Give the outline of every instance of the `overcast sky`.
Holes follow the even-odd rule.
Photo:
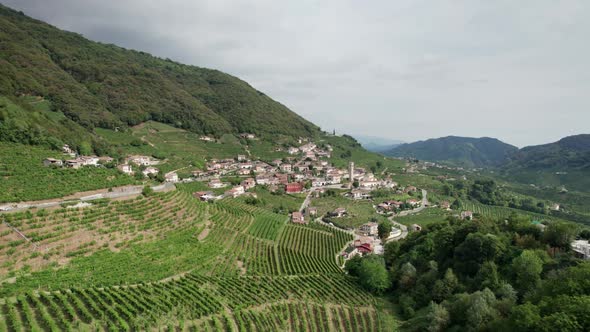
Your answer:
[[[551,142],[567,135],[590,132],[590,1],[548,0],[467,0],[323,1],[298,0],[294,1],[100,0],[0,0],[4,4],[63,29],[80,33],[88,38],[148,52],[185,63],[217,69],[238,76],[326,130],[412,141],[450,135],[495,137],[518,146]]]

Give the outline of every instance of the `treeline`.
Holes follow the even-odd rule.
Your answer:
[[[475,222],[465,222],[453,219],[426,227],[423,231],[411,233],[404,241],[386,243],[384,258],[371,256],[349,260],[346,265],[349,273],[358,277],[361,284],[371,291],[392,296],[398,301],[402,316],[406,319],[404,329],[410,331],[580,331],[590,331],[590,263],[574,257],[569,247],[571,241],[580,233],[576,225],[561,223],[552,223],[543,231],[525,218],[514,215],[505,220],[479,220]],[[587,231],[581,234],[588,237]]]
[[[498,186],[494,180],[476,180],[472,182],[468,181],[456,181],[443,184],[442,191],[443,195],[454,197],[457,201],[455,207],[460,206],[460,200],[474,200],[486,205],[501,206],[513,208],[543,214],[548,214],[548,207],[544,201],[539,200],[535,200],[529,197],[522,197],[508,194]]]

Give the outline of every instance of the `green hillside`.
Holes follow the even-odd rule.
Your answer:
[[[525,147],[512,155],[509,162],[502,167],[502,174],[509,179],[520,182],[530,184],[535,184],[540,186],[565,187],[570,190],[589,191],[590,185],[590,135],[587,134],[566,137],[556,142],[542,145]]]
[[[400,145],[388,151],[384,152],[385,155],[399,157],[410,157],[430,161],[445,162],[457,165],[469,167],[481,167],[498,165],[506,161],[510,154],[516,151],[517,148],[493,138],[473,138],[465,137],[450,136],[440,138]]]
[[[356,284],[355,280],[342,273],[337,254],[353,237],[348,233],[320,224],[302,225],[287,224],[287,217],[229,199],[212,204],[200,202],[187,193],[178,190],[170,192],[121,201],[104,200],[84,209],[61,209],[0,215],[0,219],[18,228],[34,241],[35,249],[0,222],[0,240],[7,245],[0,246],[0,331],[143,331],[147,330],[190,331],[383,331],[391,329],[372,295]]]
[[[23,101],[21,96],[30,96],[46,100],[50,111],[62,115],[90,131],[95,127],[110,128],[133,126],[151,119],[198,133],[204,133],[220,137],[226,133],[252,132],[260,136],[288,135],[293,136],[312,136],[320,131],[317,127],[240,79],[219,71],[180,64],[168,59],[160,59],[145,53],[91,41],[75,33],[65,32],[0,5],[0,94],[18,103]],[[64,134],[55,135],[73,145],[78,144]]]

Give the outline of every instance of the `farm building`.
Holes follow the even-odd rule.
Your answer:
[[[297,211],[293,212],[291,216],[291,220],[293,223],[297,223],[304,224],[306,223],[303,214],[300,212]]]

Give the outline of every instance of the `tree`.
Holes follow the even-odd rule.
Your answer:
[[[475,278],[475,283],[479,290],[480,289],[488,288],[494,291],[498,288],[500,284],[499,277],[496,264],[492,261],[486,261],[482,265]]]
[[[389,276],[384,263],[380,257],[374,258],[370,257],[363,258],[359,270],[359,277],[361,286],[370,291],[377,294],[380,294],[387,289],[390,285],[390,281]]]
[[[540,324],[541,331],[545,332],[555,331],[566,332],[570,332],[583,331],[584,329],[580,325],[576,319],[576,318],[571,315],[561,312],[557,312],[543,318]]]
[[[386,239],[390,234],[392,230],[392,223],[389,221],[383,221],[378,224],[378,236],[382,239]]]
[[[154,193],[153,189],[148,185],[146,185],[142,190],[142,195],[146,197],[152,196]]]
[[[356,255],[346,261],[345,265],[345,269],[348,273],[349,275],[354,276],[359,276],[359,273],[362,260],[362,256]]]
[[[541,319],[540,315],[540,311],[538,307],[534,305],[529,302],[518,306],[513,307],[510,314],[510,321],[515,330],[524,332],[529,331],[536,331],[539,323]]]
[[[405,289],[406,290],[412,288],[415,283],[416,279],[416,274],[417,272],[415,267],[409,262],[408,262],[403,265],[402,266],[399,273],[398,284],[401,289]]]
[[[492,234],[483,234],[478,232],[468,234],[466,238],[455,250],[455,266],[457,271],[472,276],[476,274],[479,269],[480,264],[486,261],[493,261],[505,251],[505,246],[500,238]]]
[[[496,300],[494,294],[487,288],[482,291],[478,291],[470,295],[469,304],[466,314],[467,326],[472,330],[486,330],[486,326],[497,317],[497,313],[494,307]]]
[[[512,270],[515,276],[515,285],[522,296],[527,292],[532,290],[540,283],[540,277],[543,267],[543,262],[533,250],[524,250],[521,255],[513,259],[512,264]]]
[[[93,150],[91,144],[88,142],[83,142],[80,144],[79,151],[80,155],[91,155]]]
[[[443,331],[446,327],[450,321],[450,317],[449,313],[444,306],[441,305],[434,302],[431,302],[428,308],[428,311],[426,316],[428,324],[427,330],[431,332],[436,332]]]
[[[590,230],[586,229],[584,230],[582,230],[579,235],[580,237],[581,238],[586,240],[590,240]]]
[[[455,199],[455,201],[451,204],[450,208],[454,210],[460,210],[462,207],[461,201],[459,199]]]
[[[575,238],[577,234],[577,226],[570,224],[557,222],[553,222],[547,226],[544,232],[544,241],[553,247],[565,248],[569,248],[571,243]]]
[[[394,262],[398,255],[400,248],[400,243],[397,241],[389,241],[391,242],[387,242],[384,246],[384,255],[383,255],[385,262],[387,266],[393,266]]]
[[[454,293],[460,283],[450,267],[445,273],[443,279],[436,281],[433,287],[432,292],[433,299],[438,302],[442,302],[443,300],[447,299]]]

